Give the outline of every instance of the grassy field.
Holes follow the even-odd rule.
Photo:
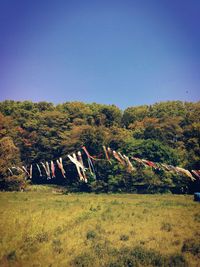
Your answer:
[[[124,194],[110,195],[102,194],[98,195],[90,194],[71,194],[65,195],[57,192],[51,188],[40,186],[29,192],[0,192],[0,266],[50,266],[83,266],[107,266],[111,267],[132,266],[200,266],[200,204],[193,201],[193,196],[173,195],[146,195]]]

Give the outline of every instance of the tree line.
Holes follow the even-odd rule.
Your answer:
[[[102,145],[108,146],[127,155],[147,159],[155,162],[169,164],[182,167],[191,170],[200,170],[200,102],[193,102],[171,101],[133,107],[129,107],[123,111],[114,105],[106,105],[94,103],[88,104],[81,102],[67,102],[57,105],[47,102],[34,103],[30,101],[17,101],[7,100],[0,103],[0,190],[16,190],[25,186],[24,173],[11,176],[8,172],[8,168],[15,166],[29,165],[43,161],[50,161],[62,157],[66,167],[67,178],[63,179],[59,172],[56,178],[48,181],[45,177],[40,177],[33,172],[32,183],[53,183],[65,185],[68,190],[95,192],[138,192],[147,193],[162,192],[189,193],[199,188],[199,181],[191,182],[189,178],[182,175],[162,170],[155,170],[133,163],[138,171],[128,172],[113,159],[111,165],[107,160],[95,162],[96,180],[88,172],[88,184],[80,182],[75,166],[67,159],[67,155],[79,150],[84,145],[92,155],[99,155],[104,158]]]

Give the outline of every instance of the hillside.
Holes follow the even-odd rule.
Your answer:
[[[181,175],[163,170],[148,168],[133,162],[135,171],[129,172],[117,163],[115,159],[111,159],[111,165],[106,159],[102,146],[109,147],[113,150],[122,152],[129,157],[136,157],[158,163],[162,163],[177,166],[191,170],[200,170],[200,102],[193,103],[177,101],[172,101],[134,107],[129,107],[123,111],[114,105],[88,104],[80,102],[68,102],[57,105],[45,102],[34,103],[29,101],[5,101],[0,103],[0,151],[1,155],[0,168],[1,189],[9,189],[9,180],[15,188],[17,179],[23,180],[22,174],[16,173],[14,183],[12,178],[8,177],[8,168],[15,166],[28,166],[33,165],[33,172],[32,183],[51,183],[65,185],[75,191],[116,192],[147,192],[190,192],[197,189],[199,185],[199,181],[191,183],[190,179]],[[88,184],[79,182],[78,174],[75,165],[69,161],[67,155],[80,150],[82,146],[86,147],[90,154],[102,160],[94,161],[95,177],[88,173]],[[39,177],[35,163],[55,161],[62,157],[67,179],[63,179],[61,173],[57,170],[55,179],[49,179],[43,174]],[[87,164],[87,158],[83,156],[84,164]]]

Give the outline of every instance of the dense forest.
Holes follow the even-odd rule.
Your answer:
[[[38,184],[49,183],[64,185],[67,190],[75,191],[100,192],[129,192],[150,193],[159,192],[190,193],[196,190],[200,190],[198,177],[194,182],[186,175],[161,168],[153,168],[132,160],[132,157],[149,160],[158,164],[163,163],[172,166],[179,166],[188,170],[200,170],[200,102],[191,102],[171,101],[133,107],[129,107],[123,111],[114,105],[90,104],[79,102],[68,102],[56,105],[46,102],[35,103],[28,101],[8,101],[0,102],[0,184],[1,190],[16,190],[23,187],[28,183]],[[82,150],[84,164],[86,167],[87,183],[79,180],[76,167],[69,159],[67,155],[81,150],[82,146],[86,147],[88,152],[98,160],[93,160],[94,170],[93,175],[89,171],[87,157]],[[50,161],[56,162],[61,156],[66,174],[65,179],[59,169],[55,170],[56,176],[48,180],[43,169],[40,177],[35,164]],[[110,161],[106,160],[103,145],[128,156],[134,168],[131,171],[119,164],[115,158],[111,157]],[[7,171],[14,166],[30,166],[32,163],[33,175],[31,180],[26,179],[26,174],[16,171],[12,175]]]

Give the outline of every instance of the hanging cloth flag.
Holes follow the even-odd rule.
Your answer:
[[[145,165],[149,166],[149,163],[148,165],[147,160],[143,159],[142,158],[142,161]]]
[[[108,146],[107,150],[109,157],[112,157],[113,154],[111,148],[109,147]]]
[[[136,157],[132,157],[130,158],[141,164],[145,166],[146,166],[144,162],[140,159]]]
[[[122,152],[117,152],[121,159],[124,163],[125,166],[127,164],[128,165],[125,159],[121,153]]]
[[[76,155],[74,158],[74,152],[73,154],[73,158],[71,155],[67,155],[70,160],[75,164],[78,164],[76,165],[80,168],[84,168],[82,164],[77,160]]]
[[[200,179],[200,172],[199,174],[197,170],[192,170],[192,173],[194,173],[194,175]]]
[[[81,164],[83,166],[82,173],[84,179],[87,184],[87,179],[85,171],[85,168],[83,162],[82,156],[80,151],[78,151],[77,156],[78,156],[78,160]]]
[[[13,174],[13,173],[11,169],[9,167],[8,169],[11,174],[12,176]]]
[[[106,158],[111,165],[112,165],[112,164],[109,157],[108,152],[105,146],[103,146],[103,148]]]
[[[96,176],[94,166],[91,159],[89,158],[87,158],[89,170],[92,176],[96,179]]]
[[[31,164],[29,172],[28,169],[24,166],[22,166],[22,168],[26,174],[27,174],[30,179],[32,178],[32,166]]]
[[[53,178],[57,177],[55,175],[55,167],[53,161],[51,161],[51,166],[52,178]]]
[[[129,159],[126,155],[123,155],[124,158],[128,166],[128,170],[130,171],[134,171],[135,169]]]
[[[29,178],[30,177],[31,180],[32,178],[32,170],[33,172],[32,164],[31,164],[29,172],[30,174]]]
[[[61,170],[61,172],[64,178],[66,178],[65,173],[66,173],[63,166],[62,159],[60,156],[59,160],[56,161],[60,170]]]
[[[47,180],[51,179],[49,166],[48,162],[45,162],[45,165],[42,161],[41,163],[45,171],[47,176]]]
[[[46,178],[49,179],[47,178],[51,179],[51,175],[49,165],[49,164],[46,160],[46,164],[47,174],[48,177]]]
[[[42,174],[39,164],[36,164],[38,170],[41,178]]]
[[[68,158],[75,164],[80,180],[83,180],[83,178],[80,172],[80,167],[78,163],[77,164],[77,160],[76,155],[73,154],[73,156],[69,155],[68,154]]]
[[[124,166],[127,164],[123,161],[125,160],[122,160],[118,153],[115,151],[113,151],[113,155],[117,161],[118,161]]]
[[[171,171],[171,170],[168,165],[161,163],[160,165],[165,169],[163,170]]]
[[[182,172],[175,167],[176,166],[168,165],[169,170],[172,171],[177,172],[175,173],[180,174]]]
[[[22,168],[27,175],[29,176],[29,172],[27,170],[25,166],[22,166]]]
[[[85,146],[82,147],[82,148],[86,154],[87,156],[89,170],[91,174],[96,180],[96,176],[94,166],[92,161],[93,160],[91,159],[96,160],[95,158],[90,155]]]
[[[147,164],[150,166],[154,168],[158,168],[157,167],[155,163],[151,161],[147,161]]]
[[[73,153],[73,157],[75,161],[75,165],[79,176],[80,180],[83,180],[84,182],[84,178],[81,172],[81,169],[83,169],[83,167],[81,163],[79,162],[75,153]],[[82,167],[80,167],[81,164]]]
[[[101,159],[94,158],[94,157],[90,155],[85,146],[82,147],[82,148],[86,154],[88,158],[92,159],[93,160],[99,160]]]
[[[151,161],[147,161],[149,160],[142,159],[143,162],[147,165],[151,167],[156,168],[156,165]]]
[[[180,167],[176,167],[177,170],[183,174],[189,177],[192,181],[196,180],[189,171],[185,169]]]
[[[131,163],[128,157],[124,155],[122,155],[119,151],[118,154],[123,162],[124,167],[126,165],[128,167],[128,171],[133,171],[134,169],[134,168]]]
[[[46,166],[42,161],[41,163],[46,173],[48,179],[48,172],[46,168]]]
[[[82,170],[84,168],[82,164],[78,161],[75,153],[73,153],[73,156],[68,155],[69,159],[75,164],[79,177],[81,181],[85,179],[84,178],[81,172],[81,168]]]

